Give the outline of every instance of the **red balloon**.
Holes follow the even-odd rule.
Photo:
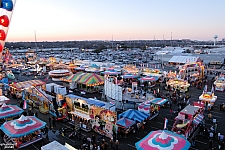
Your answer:
[[[6,39],[6,35],[4,30],[1,29],[0,32],[0,40],[3,41]]]
[[[3,48],[2,44],[0,42],[0,52],[2,52]]]
[[[3,27],[8,27],[9,25],[9,19],[7,15],[4,15],[0,17],[0,25],[5,26]]]

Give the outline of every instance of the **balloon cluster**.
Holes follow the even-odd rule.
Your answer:
[[[2,53],[2,51],[4,48],[5,40],[7,35],[8,29],[10,22],[13,11],[14,5],[15,7],[16,0],[1,0],[0,9],[2,9],[0,17],[0,53]],[[1,54],[0,54],[1,57],[3,55]]]

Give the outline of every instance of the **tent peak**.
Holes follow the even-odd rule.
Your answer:
[[[159,137],[160,139],[164,140],[168,138],[168,136],[163,130]]]

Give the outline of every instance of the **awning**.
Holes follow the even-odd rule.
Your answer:
[[[203,114],[200,114],[196,115],[193,121],[194,124],[197,125],[203,120],[204,116]]]
[[[74,112],[70,112],[70,114],[73,114],[78,116],[82,118],[84,118],[88,120],[90,120],[91,119],[89,115],[87,114],[82,113],[77,111],[72,111]]]
[[[150,101],[149,102],[153,104],[162,105],[163,105],[167,102],[169,101],[166,99],[160,98],[156,98]]]

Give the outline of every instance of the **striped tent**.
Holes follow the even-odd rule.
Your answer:
[[[18,90],[22,90],[26,88],[30,88],[32,86],[40,86],[46,84],[46,83],[40,80],[31,80],[22,82],[14,83],[13,83],[10,85]]]
[[[60,79],[63,81],[70,82],[74,82],[75,78],[76,80],[78,76],[79,77],[82,73],[83,72],[78,72],[75,74],[73,74],[67,77],[63,78]]]
[[[88,86],[94,86],[104,84],[104,77],[96,74],[94,73],[87,73],[81,77],[77,82],[80,84],[84,84]]]
[[[201,122],[202,122],[202,121],[204,117],[204,115],[203,114],[199,114],[197,115],[196,115],[193,121],[194,124],[197,125]]]
[[[118,115],[120,116],[117,117],[122,118],[122,117],[130,119],[134,121],[141,122],[148,118],[150,115],[151,114],[144,113],[140,111],[131,109],[128,109],[128,110]]]

